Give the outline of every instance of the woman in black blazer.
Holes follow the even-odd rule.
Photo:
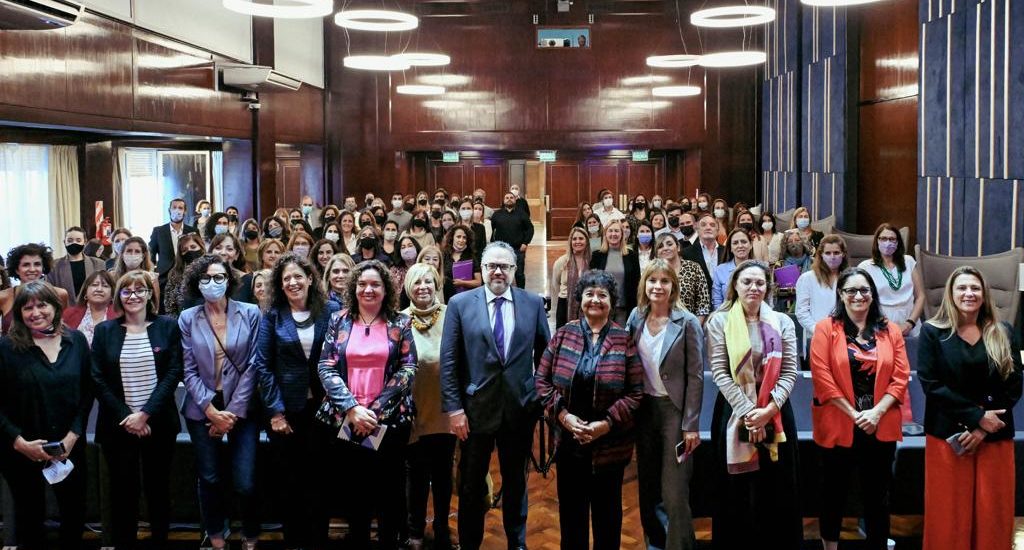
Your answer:
[[[619,288],[625,289],[614,308],[612,314],[612,318],[620,327],[624,327],[630,313],[637,303],[637,292],[640,278],[639,255],[628,246],[625,241],[622,228],[627,222],[623,220],[613,220],[605,227],[601,247],[593,251],[589,265],[590,269],[605,270],[615,278]]]
[[[113,298],[121,317],[100,323],[95,327],[92,350],[92,377],[100,407],[96,428],[96,440],[101,445],[110,473],[112,544],[118,548],[133,548],[137,545],[138,509],[140,486],[145,488],[153,547],[162,547],[166,544],[169,525],[171,461],[180,424],[174,400],[175,390],[183,375],[181,337],[176,318],[157,315],[156,291],[151,276],[136,269],[125,274],[117,282]]]
[[[288,253],[281,257],[273,270],[270,287],[271,298],[270,305],[261,322],[253,366],[266,413],[270,418],[270,436],[277,463],[283,468],[277,495],[284,504],[284,535],[286,548],[321,547],[327,540],[328,517],[326,507],[321,505],[319,486],[310,474],[316,471],[310,467],[310,458],[321,455],[313,446],[311,431],[314,413],[326,395],[316,370],[331,315],[340,308],[336,302],[328,301],[315,269],[306,257]]]

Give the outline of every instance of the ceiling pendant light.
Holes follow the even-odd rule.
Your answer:
[[[854,6],[879,2],[880,0],[800,0],[803,4],[815,7],[839,7]]]
[[[342,27],[354,30],[381,31],[402,31],[414,29],[418,26],[419,19],[414,15],[401,12],[386,10],[349,10],[337,13],[334,19],[336,24]]]
[[[758,25],[770,22],[775,19],[775,9],[763,6],[755,6],[737,5],[712,8],[697,11],[691,14],[690,19],[691,24],[699,27],[722,28],[729,28]]]
[[[444,94],[446,90],[443,86],[421,85],[400,85],[396,87],[396,93],[407,95],[418,95],[423,96]]]
[[[404,61],[408,63],[412,66],[444,66],[450,64],[451,60],[450,56],[444,54],[420,52],[407,52],[391,56],[392,58]]]
[[[273,0],[269,3],[252,0],[222,0],[222,6],[229,10],[246,15],[287,19],[315,18],[329,15],[333,10],[333,0]]]
[[[687,97],[700,95],[701,91],[701,88],[697,86],[685,85],[679,85],[675,86],[665,86],[653,87],[652,92],[653,96],[658,97]]]
[[[704,67],[711,68],[722,68],[739,67],[756,65],[765,63],[767,58],[766,53],[762,51],[727,51],[702,55],[699,63]]]
[[[651,56],[646,59],[646,64],[651,67],[668,68],[684,68],[698,65],[702,56],[687,54],[674,54],[672,55],[665,55]]]
[[[399,71],[409,69],[410,65],[406,62],[401,60],[397,60],[389,56],[373,55],[354,55],[343,58],[343,65],[348,68],[355,69],[377,71]]]

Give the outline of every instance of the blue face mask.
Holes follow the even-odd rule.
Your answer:
[[[310,205],[303,205],[301,208],[303,215],[309,215],[312,211],[313,207]]]
[[[214,227],[214,231],[216,235],[224,234],[228,231],[228,227],[226,226],[224,226],[218,225]]]
[[[653,239],[653,234],[639,234],[637,237],[638,242],[643,245],[647,245],[651,243]]]
[[[802,217],[796,219],[796,224],[797,228],[802,229],[803,229],[807,228],[810,224],[810,220],[811,219]]]
[[[227,287],[227,281],[220,283],[212,280],[208,283],[204,283],[200,282],[199,289],[206,301],[213,302],[217,301],[224,297]]]

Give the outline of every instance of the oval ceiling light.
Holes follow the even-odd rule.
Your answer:
[[[396,93],[407,95],[418,95],[422,96],[431,95],[437,95],[444,94],[446,90],[443,86],[421,85],[400,85],[396,87]]]
[[[402,60],[408,63],[412,66],[444,66],[450,64],[451,60],[450,56],[444,54],[420,52],[408,52],[406,53],[398,54],[391,56],[392,58]]]
[[[770,22],[775,19],[775,10],[771,8],[762,6],[755,6],[737,5],[712,8],[697,11],[691,14],[690,21],[694,26],[716,28],[729,28],[758,25]]]
[[[274,2],[266,3],[253,0],[222,0],[222,6],[229,10],[246,15],[290,19],[312,18],[323,17],[330,14],[333,10],[333,0],[277,0],[280,4]]]
[[[342,27],[355,30],[380,31],[403,31],[417,28],[419,20],[415,15],[389,10],[349,10],[337,13],[334,19],[336,24]]]
[[[409,69],[410,65],[404,61],[395,59],[389,56],[373,55],[355,55],[351,56],[346,56],[343,60],[343,65],[348,68],[354,69],[378,71],[399,71]]]
[[[683,85],[677,86],[660,86],[652,89],[652,94],[656,97],[687,97],[700,95],[701,91],[701,88],[697,86]]]
[[[651,67],[670,68],[681,68],[695,66],[699,64],[701,56],[688,54],[676,54],[672,55],[665,55],[651,56],[646,59],[646,64]]]
[[[728,51],[702,55],[700,61],[700,65],[710,68],[724,68],[748,66],[762,64],[766,62],[767,57],[765,52],[759,51]]]
[[[800,0],[803,4],[816,7],[839,7],[854,6],[879,2],[880,0]]]

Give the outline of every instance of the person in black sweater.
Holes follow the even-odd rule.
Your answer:
[[[525,288],[525,256],[528,245],[533,240],[534,232],[533,225],[527,211],[517,206],[517,196],[511,192],[504,194],[503,203],[503,208],[495,211],[491,218],[492,230],[491,242],[502,241],[508,244],[515,250],[517,267],[515,271],[515,285],[520,288]]]
[[[998,322],[988,286],[980,272],[969,265],[955,269],[946,284],[942,303],[936,315],[922,326],[918,351],[918,373],[926,398],[924,426],[926,437],[925,506],[924,548],[986,550],[994,549],[1008,550],[1013,546],[1015,487],[1013,470],[1014,458],[1014,423],[1012,410],[1022,394],[1021,346],[1010,325]]]
[[[43,280],[23,284],[14,300],[12,325],[9,334],[0,341],[0,468],[13,496],[16,543],[20,548],[36,549],[45,547],[45,481],[41,471],[53,461],[70,461],[74,468],[65,479],[52,485],[59,507],[60,532],[59,547],[64,550],[81,548],[84,523],[87,469],[84,437],[88,414],[92,404],[89,345],[84,334],[61,325],[62,304],[54,288]],[[47,443],[59,448],[51,452],[43,449]]]

